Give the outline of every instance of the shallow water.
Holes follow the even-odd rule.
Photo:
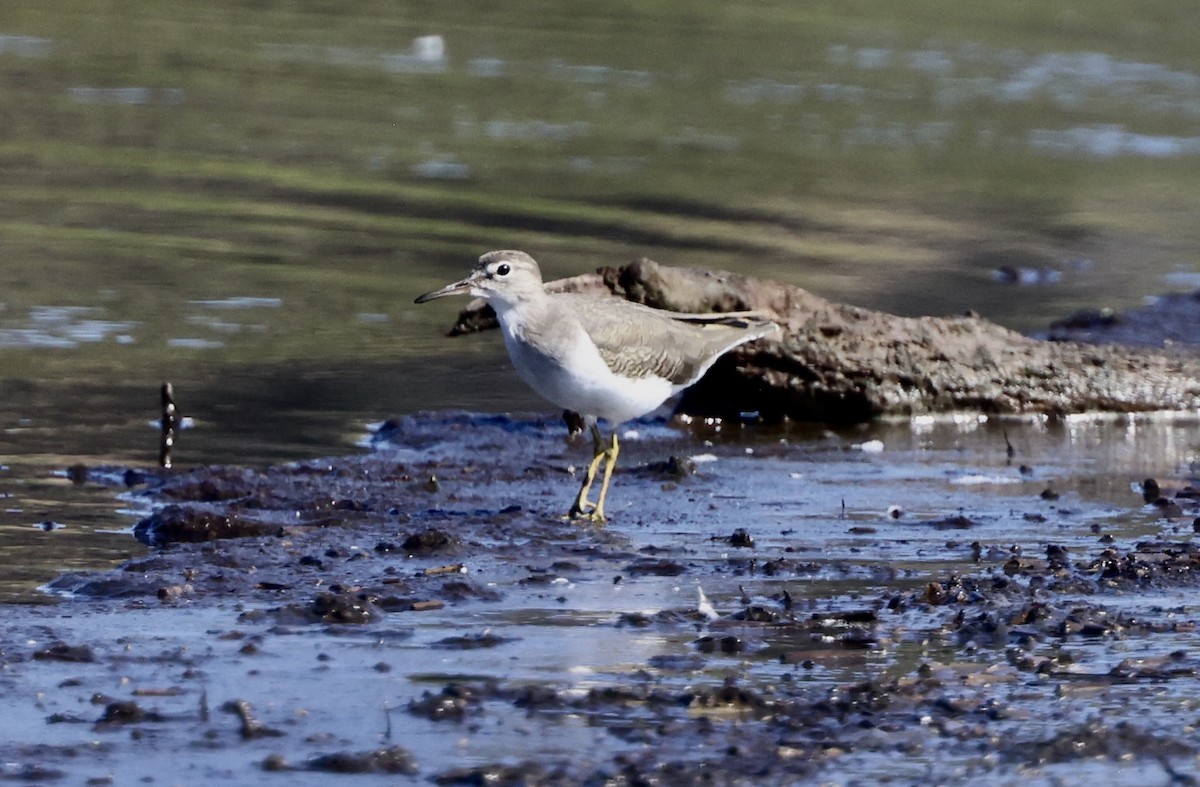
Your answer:
[[[0,598],[30,598],[30,578],[137,548],[95,530],[122,530],[134,519],[55,476],[70,464],[153,463],[158,385],[170,379],[195,427],[180,436],[177,462],[261,464],[350,451],[370,422],[425,409],[525,412],[542,408],[513,378],[495,337],[440,338],[457,304],[412,305],[413,296],[461,275],[476,255],[495,245],[529,248],[555,278],[646,255],[666,264],[725,268],[810,288],[824,296],[906,314],[977,311],[1014,328],[1033,331],[1081,306],[1128,308],[1161,291],[1194,287],[1197,110],[1200,74],[1191,39],[1156,8],[984,9],[966,18],[953,7],[824,9],[779,5],[703,9],[593,4],[580,12],[528,2],[481,9],[227,7],[207,15],[170,1],[134,18],[91,3],[16,3],[0,22],[4,285],[0,293],[0,466],[0,551],[22,576],[0,575]],[[67,526],[47,534],[34,528],[47,520]]]

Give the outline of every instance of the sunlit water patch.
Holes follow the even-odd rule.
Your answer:
[[[723,97],[734,105],[818,106],[822,103],[851,105],[863,109],[847,129],[828,125],[817,116],[798,121],[814,141],[841,146],[898,149],[939,149],[963,132],[958,110],[981,101],[996,105],[1033,103],[1048,99],[1064,112],[1105,111],[1131,106],[1141,113],[1194,120],[1200,112],[1200,75],[1156,64],[1126,61],[1100,52],[1027,54],[1014,50],[991,50],[981,45],[965,45],[953,50],[932,49],[906,50],[838,44],[828,48],[829,71],[807,79],[784,81],[768,75],[728,83]],[[1151,134],[1115,122],[1028,129],[1016,142],[1031,151],[1050,155],[1094,157],[1176,157],[1200,154],[1200,136]],[[931,95],[933,117],[915,120],[895,116],[883,109],[890,104],[910,103],[915,96]],[[1009,142],[987,126],[974,130],[976,147],[989,149]],[[879,72],[896,73],[896,79],[879,84]]]
[[[71,100],[81,104],[101,104],[143,106],[151,105],[174,106],[184,103],[186,95],[182,88],[155,88],[138,86],[118,87],[75,86],[68,90]]]
[[[53,50],[53,42],[49,39],[35,36],[3,34],[0,38],[0,55],[6,54],[26,58],[45,58],[50,56]]]
[[[81,345],[112,340],[120,344],[129,344],[135,341],[130,332],[137,326],[137,322],[101,319],[104,310],[99,307],[79,306],[38,306],[31,309],[24,320],[10,317],[0,321],[0,349],[71,349]]]
[[[193,305],[208,309],[225,310],[252,309],[277,309],[283,306],[283,299],[276,297],[248,296],[231,296],[226,298],[214,299],[194,300],[189,303]]]
[[[445,40],[441,35],[427,35],[413,39],[408,50],[401,52],[387,52],[354,47],[293,44],[264,43],[259,46],[260,57],[269,61],[310,63],[345,68],[373,68],[400,74],[441,73],[447,68],[447,56]]]

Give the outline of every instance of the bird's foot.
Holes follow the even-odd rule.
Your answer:
[[[595,509],[595,504],[588,500],[586,496],[581,492],[572,504],[568,512],[567,517],[572,518],[577,518],[582,515],[589,513]]]
[[[607,521],[605,516],[602,511],[596,510],[595,505],[585,500],[584,505],[586,508],[574,504],[564,518],[573,521],[585,520],[597,524],[602,524]]]
[[[597,508],[597,504],[588,499],[588,491],[591,484],[591,476],[595,474],[589,471],[589,478],[584,483],[568,511],[567,518],[572,519],[589,516]]]

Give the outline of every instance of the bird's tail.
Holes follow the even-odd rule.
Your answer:
[[[699,325],[719,325],[744,330],[748,336],[742,341],[749,341],[766,337],[774,337],[782,332],[781,327],[764,311],[741,311],[739,312],[709,313],[682,313],[672,314],[672,317],[682,322]]]

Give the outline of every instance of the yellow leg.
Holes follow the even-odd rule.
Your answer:
[[[607,454],[602,435],[594,422],[591,427],[593,439],[594,456],[588,467],[585,477],[576,499],[568,513],[568,517],[575,518],[592,510],[595,506],[586,498],[598,471],[600,462]]]
[[[610,449],[604,453],[607,457],[600,493],[595,506],[590,515],[593,522],[602,523],[606,521],[603,508],[610,483],[612,473],[616,463],[619,452],[619,446],[616,432],[614,430]]]

